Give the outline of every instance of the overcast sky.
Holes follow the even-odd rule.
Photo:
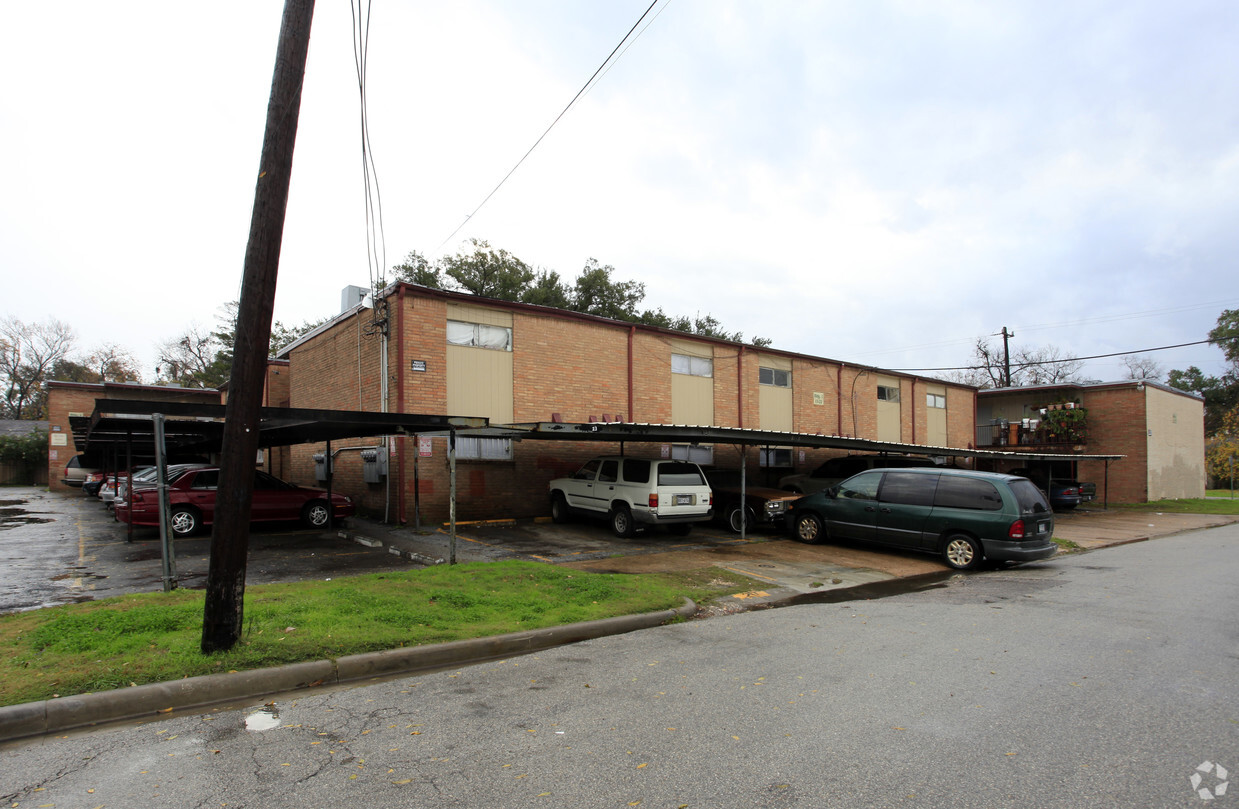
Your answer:
[[[647,307],[715,317],[730,331],[769,338],[777,348],[884,367],[916,369],[967,364],[975,338],[1011,328],[1014,348],[1052,344],[1082,357],[1203,340],[1224,308],[1239,308],[1239,69],[1239,7],[1232,0],[1019,2],[750,2],[659,0],[641,34],[484,207],[451,236],[544,131],[647,8],[650,0],[445,2],[378,0],[371,17],[367,90],[370,134],[379,177],[388,267],[415,249],[433,258],[476,236],[571,281],[590,257],[615,267],[615,278],[645,283]],[[282,2],[99,2],[0,4],[0,265],[7,299],[0,312],[30,322],[56,317],[74,326],[83,351],[113,341],[135,353],[150,380],[157,345],[196,325],[211,328],[224,303],[237,299]],[[345,285],[368,285],[357,87],[348,7],[342,0],[318,0],[305,83],[275,314],[287,325],[335,314]],[[1201,346],[1150,354],[1166,368],[1223,369],[1221,350]],[[1089,362],[1084,375],[1105,381],[1123,377],[1121,359]]]

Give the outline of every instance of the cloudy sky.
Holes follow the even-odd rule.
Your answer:
[[[378,1],[372,9],[366,91],[389,267],[413,249],[434,258],[477,236],[571,280],[591,256],[647,288],[645,304],[675,314],[713,314],[728,330],[771,339],[778,348],[890,368],[920,369],[967,364],[975,338],[1011,328],[1014,348],[1053,345],[1081,357],[1203,340],[1224,308],[1239,308],[1239,70],[1234,69],[1239,10],[1232,0],[1020,2],[754,2],[658,0],[633,41],[486,205],[466,219],[558,115],[648,7],[650,0]],[[195,324],[211,328],[224,303],[237,299],[282,4],[274,1],[70,2],[0,5],[0,269],[8,295],[0,313],[32,322],[54,317],[73,325],[83,351],[111,341],[131,350],[151,375],[157,346]],[[289,325],[335,313],[343,286],[368,283],[357,86],[348,3],[319,0],[310,46],[275,315]],[[1222,371],[1221,351],[1201,346],[1149,354],[1165,367]],[[1088,363],[1091,379],[1122,378],[1120,359]]]

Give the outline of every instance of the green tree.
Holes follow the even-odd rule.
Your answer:
[[[634,281],[615,281],[612,277],[615,268],[610,265],[602,266],[595,258],[589,258],[574,284],[570,306],[571,310],[618,320],[632,321],[637,318],[636,308],[645,297],[645,285]]]
[[[1239,464],[1239,405],[1222,414],[1219,429],[1206,441],[1206,467],[1209,478],[1217,485],[1229,487],[1232,471],[1232,464]]]
[[[1230,366],[1219,376],[1207,376],[1197,366],[1191,366],[1185,370],[1172,369],[1167,376],[1167,385],[1200,395],[1204,400],[1206,436],[1213,436],[1223,429],[1224,416],[1239,405],[1239,310],[1223,310],[1217,319],[1216,325],[1207,336],[1222,350]]]
[[[493,248],[486,240],[470,239],[473,251],[445,257],[441,261],[443,272],[455,282],[461,290],[478,296],[510,301],[520,301],[521,293],[534,281],[535,273],[526,263],[505,250]]]
[[[393,267],[397,280],[437,289],[444,289],[445,280],[442,269],[431,263],[419,251],[411,251],[403,262]]]
[[[563,309],[572,309],[568,291],[557,272],[543,269],[537,273],[531,285],[523,291],[520,298],[521,302]]]

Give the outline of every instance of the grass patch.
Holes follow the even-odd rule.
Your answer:
[[[219,672],[246,670],[393,648],[453,641],[678,607],[686,596],[700,602],[753,588],[753,582],[737,575],[719,581],[717,568],[662,574],[597,574],[532,562],[510,561],[433,567],[417,571],[375,574],[322,581],[262,585],[246,588],[244,636],[231,651],[209,656],[200,653],[204,592],[193,590],[139,594],[0,616],[0,706]]]
[[[1239,493],[1238,491],[1227,489],[1206,490],[1206,498],[1218,498],[1235,499],[1239,498]]]
[[[1062,553],[1070,553],[1081,549],[1082,546],[1073,541],[1056,537],[1052,537],[1052,541],[1057,545]]]
[[[1203,498],[1152,501],[1147,503],[1129,504],[1110,504],[1110,510],[1121,511],[1179,513],[1234,515],[1239,515],[1239,499],[1231,499],[1210,495]]]

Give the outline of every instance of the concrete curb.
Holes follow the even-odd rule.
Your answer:
[[[679,608],[483,638],[432,645],[395,649],[244,672],[210,675],[9,706],[0,707],[0,742],[78,729],[106,723],[152,717],[175,710],[198,709],[217,704],[286,692],[464,665],[528,653],[593,638],[626,633],[690,617],[698,610],[696,604],[687,599]]]

